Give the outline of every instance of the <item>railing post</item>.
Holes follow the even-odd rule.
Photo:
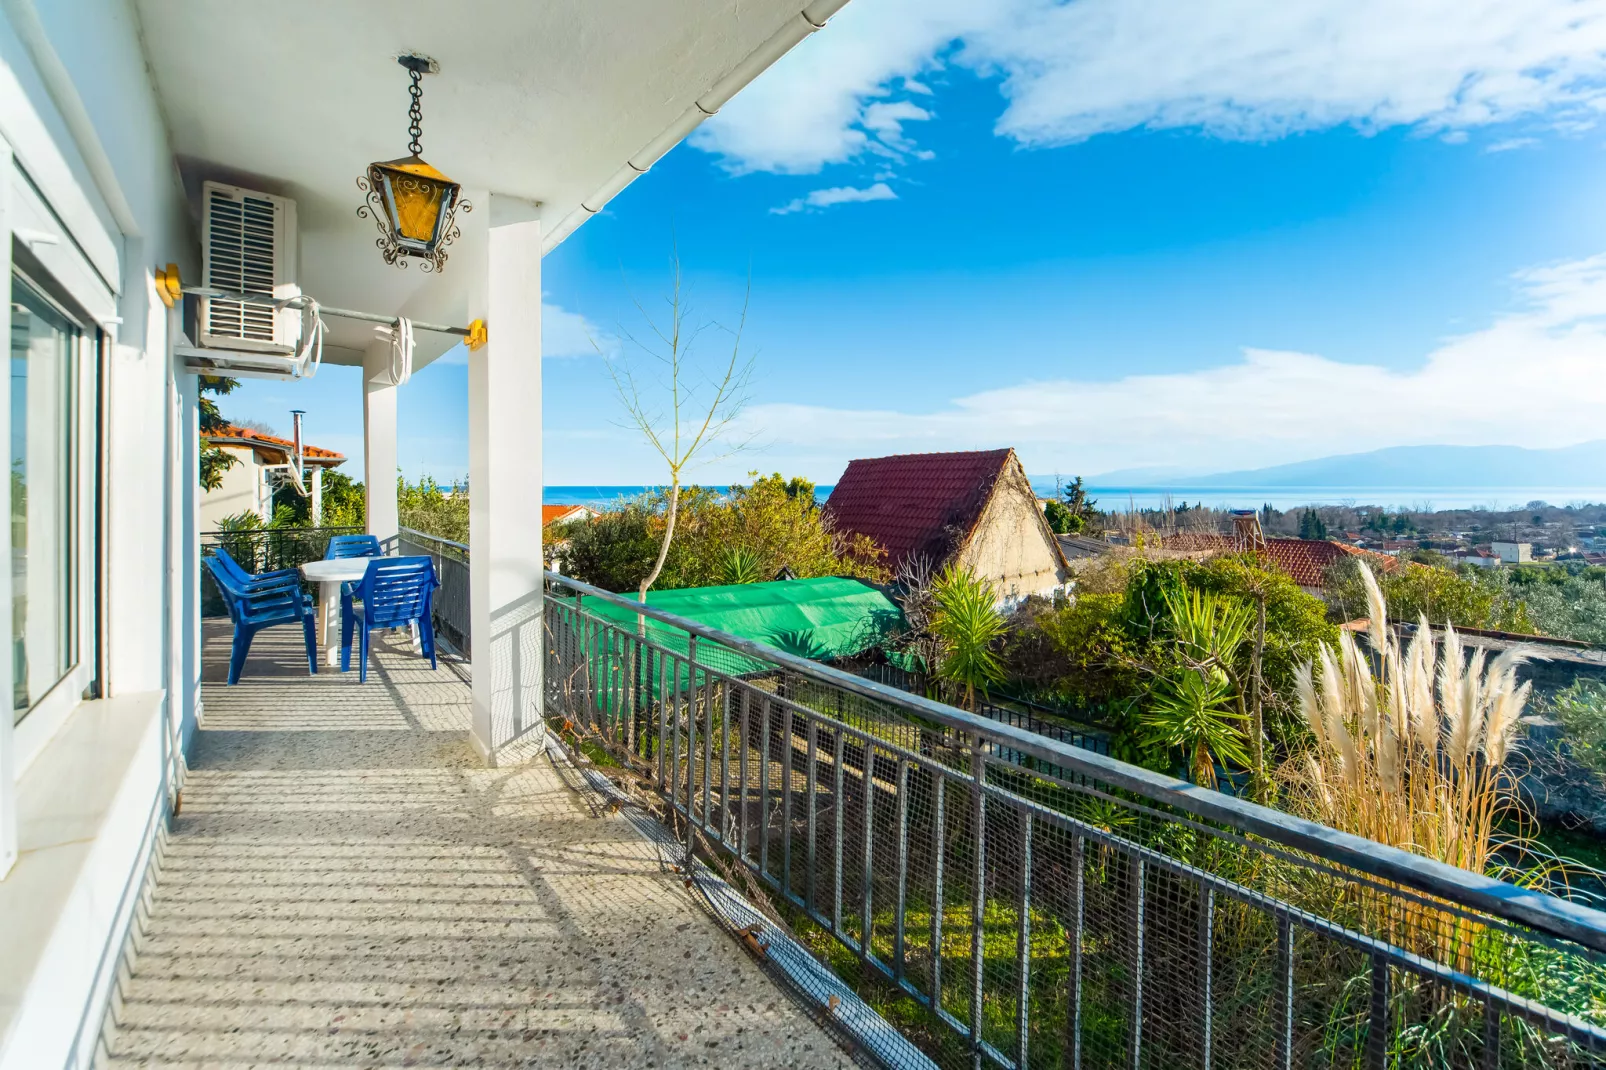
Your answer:
[[[1144,930],[1146,865],[1141,856],[1133,852],[1129,857],[1129,891],[1131,906],[1132,983],[1133,987],[1130,1029],[1130,1065],[1136,1070],[1141,1070],[1142,1064],[1141,1058],[1144,1004]]]
[[[806,720],[807,752],[805,778],[806,844],[805,907],[811,914],[816,912],[817,848],[817,803],[818,780],[817,747],[818,725],[816,717],[808,716]],[[840,880],[840,870],[837,875]]]
[[[862,850],[861,917],[860,951],[862,960],[868,960],[872,952],[873,930],[873,852],[874,830],[874,748],[871,736],[866,735],[864,741],[862,780],[864,795],[864,824]]]
[[[908,845],[908,831],[909,813],[907,800],[909,768],[907,759],[899,757],[896,789],[897,823],[897,838],[896,907],[894,945],[894,974],[896,982],[903,983],[905,970],[905,920],[909,858]]]
[[[1278,915],[1278,957],[1277,976],[1278,998],[1278,1036],[1277,1066],[1283,1070],[1292,1070],[1293,1064],[1293,936],[1291,919],[1286,915]]]
[[[972,967],[971,986],[970,1043],[973,1067],[979,1070],[982,1058],[981,1048],[984,974],[984,922],[986,898],[986,873],[985,864],[986,846],[985,759],[981,740],[972,734],[969,738],[971,755],[972,807],[974,826],[973,873],[973,891],[971,917],[971,947]]]
[[[695,766],[696,742],[696,658],[697,636],[689,635],[687,663],[688,683],[686,695],[686,794],[685,798],[686,846],[688,873],[693,851],[694,840]],[[679,691],[677,674],[676,690]]]
[[[1066,1062],[1073,1070],[1080,1070],[1082,941],[1085,897],[1085,837],[1078,831],[1072,835],[1071,855],[1072,915],[1068,936],[1071,958],[1067,981],[1068,986],[1065,1046]]]
[[[1386,1070],[1388,1049],[1390,978],[1388,959],[1380,952],[1374,952],[1371,961],[1371,996],[1366,1051],[1366,1065],[1369,1070]]]
[[[1199,891],[1198,951],[1201,1021],[1200,1025],[1202,1070],[1210,1070],[1212,1061],[1213,1004],[1212,980],[1213,966],[1213,933],[1214,891],[1209,885],[1201,883]]]
[[[943,921],[945,912],[944,891],[945,816],[944,812],[946,775],[940,770],[932,770],[934,785],[933,862],[933,905],[931,913],[931,941],[932,949],[931,992],[932,1006],[941,1010]]]
[[[845,735],[839,726],[835,731],[835,744],[833,750],[834,771],[833,776],[833,890],[832,921],[833,933],[840,936],[843,929],[843,871],[843,840],[845,831],[844,772]]]
[[[1020,814],[1021,823],[1021,863],[1018,905],[1017,965],[1018,971],[1017,1000],[1017,1030],[1016,1063],[1019,1068],[1029,1067],[1028,1055],[1030,1015],[1029,1011],[1031,940],[1031,919],[1030,915],[1032,892],[1033,817],[1028,811]]]

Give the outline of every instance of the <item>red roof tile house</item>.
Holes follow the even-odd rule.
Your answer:
[[[1391,572],[1400,566],[1398,559],[1331,540],[1311,540],[1292,538],[1266,538],[1247,546],[1241,536],[1204,533],[1180,533],[1163,539],[1164,548],[1169,550],[1223,553],[1251,549],[1277,565],[1308,592],[1319,593],[1323,586],[1326,571],[1335,562],[1352,556],[1362,558],[1376,572]]]
[[[894,571],[921,558],[937,570],[953,561],[992,581],[1002,601],[1014,601],[1032,594],[1049,594],[1065,585],[1070,573],[1018,458],[1010,448],[987,451],[915,454],[853,460],[832,491],[824,510],[839,531],[866,535],[887,551],[887,565]]]
[[[204,493],[200,501],[201,531],[216,530],[224,518],[247,512],[254,512],[265,521],[271,519],[274,480],[269,468],[288,464],[294,448],[294,441],[248,428],[231,425],[205,436],[211,446],[222,448],[235,456],[237,462],[223,473],[221,486]],[[342,465],[347,459],[342,453],[305,444],[302,448],[303,462],[311,480],[321,485],[322,470]]]
[[[544,528],[556,524],[563,524],[578,520],[589,520],[597,514],[584,505],[543,505],[542,507],[542,523]]]

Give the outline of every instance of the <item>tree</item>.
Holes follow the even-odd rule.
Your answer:
[[[209,436],[222,433],[230,423],[224,418],[214,397],[230,394],[239,386],[239,381],[233,378],[203,374],[198,377],[198,408],[200,439],[200,471],[199,482],[202,489],[208,491],[220,489],[226,471],[242,462],[232,451],[211,445]]]
[[[1057,499],[1050,499],[1045,503],[1044,512],[1045,518],[1051,530],[1056,534],[1069,534],[1079,529],[1078,523],[1067,506]]]
[[[658,547],[654,524],[657,519],[648,498],[644,496],[626,502],[589,520],[573,522],[550,529],[554,539],[566,538],[568,544],[563,554],[565,571],[575,578],[610,591],[621,592],[637,587],[650,569]]]
[[[676,538],[665,557],[655,586],[662,589],[717,585],[730,582],[773,579],[783,568],[800,578],[845,575],[883,583],[888,577],[883,551],[865,536],[836,532],[816,504],[807,481],[787,480],[777,473],[763,478],[754,472],[751,484],[730,486],[723,495],[698,486],[680,488]],[[570,549],[564,554],[566,570],[577,578],[617,592],[639,587],[658,557],[667,516],[668,488],[627,501],[594,522],[569,529]],[[745,565],[737,573],[731,570],[731,554],[739,552]],[[809,490],[797,493],[800,484]]]
[[[366,527],[365,485],[334,469],[326,469],[323,475],[322,506],[323,514],[319,521],[320,526],[333,527],[352,527],[361,529]]]
[[[1459,627],[1530,633],[1536,631],[1526,606],[1495,570],[1493,575],[1482,575],[1488,571],[1469,567],[1458,570],[1408,563],[1376,579],[1391,617],[1411,621],[1424,616],[1436,627],[1447,623]],[[1367,590],[1357,558],[1351,558],[1334,563],[1324,578],[1324,592],[1335,616],[1348,620],[1367,613]]]
[[[1171,588],[1163,592],[1173,642],[1169,651],[1176,665],[1159,675],[1143,718],[1144,729],[1152,742],[1187,753],[1193,780],[1203,786],[1214,787],[1216,763],[1251,764],[1244,745],[1247,737],[1242,685],[1237,673],[1240,654],[1250,636],[1255,612],[1246,601],[1213,592]]]
[[[1325,523],[1313,508],[1307,507],[1301,515],[1299,526],[1299,535],[1300,539],[1317,540],[1327,539],[1327,528]]]
[[[1066,533],[1076,534],[1088,530],[1095,513],[1096,500],[1088,498],[1082,476],[1077,476],[1063,489],[1064,507],[1068,516]]]
[[[931,585],[934,604],[930,630],[939,645],[938,676],[959,687],[964,708],[974,709],[976,692],[1002,682],[1004,678],[1002,662],[991,647],[1005,632],[1005,621],[996,609],[996,596],[990,584],[970,569],[949,564]]]
[[[422,476],[417,484],[410,484],[399,474],[397,480],[397,496],[398,518],[400,525],[443,539],[466,544],[469,538],[469,489],[466,484],[456,484],[444,489],[430,476]]]
[[[725,328],[712,321],[688,328],[689,313],[678,254],[672,252],[668,320],[660,326],[638,302],[637,306],[657,342],[651,345],[624,331],[627,341],[660,365],[659,387],[667,397],[667,409],[661,409],[645,396],[632,366],[620,360],[607,360],[606,367],[627,417],[666,465],[669,481],[665,518],[656,559],[637,589],[641,602],[664,569],[675,533],[683,474],[702,454],[726,435],[745,404],[754,359],[742,359],[742,340],[751,288],[750,281],[736,328]],[[718,363],[705,384],[695,384],[695,342],[708,329],[722,330],[732,338],[729,358]]]

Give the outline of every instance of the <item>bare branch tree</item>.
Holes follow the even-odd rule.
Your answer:
[[[748,393],[755,357],[743,356],[742,343],[751,292],[750,277],[735,329],[711,321],[693,325],[678,251],[672,250],[667,320],[657,321],[639,301],[635,303],[653,338],[644,341],[623,330],[624,339],[658,365],[655,381],[644,384],[637,370],[625,359],[607,359],[608,371],[629,424],[637,429],[666,465],[670,482],[665,526],[656,561],[638,588],[638,600],[642,601],[663,570],[675,531],[683,476],[691,467],[746,449],[750,441],[731,442],[728,437],[733,425],[750,398]],[[694,344],[710,329],[730,335],[730,354],[712,362],[712,374],[702,376]],[[717,444],[724,444],[725,452],[704,455]]]

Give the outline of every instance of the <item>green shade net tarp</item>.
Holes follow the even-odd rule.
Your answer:
[[[824,661],[856,655],[880,644],[905,626],[899,606],[878,589],[853,578],[818,578],[648,592],[648,606],[802,657]],[[698,641],[696,662],[733,675],[764,671],[769,665],[703,638]],[[637,617],[630,609],[588,597],[582,602],[586,613],[613,623],[627,633],[635,633]],[[650,642],[684,656],[689,647],[687,632],[648,618],[646,628]],[[606,636],[588,638],[587,647],[611,644]],[[573,599],[560,586],[555,590],[565,602]]]

